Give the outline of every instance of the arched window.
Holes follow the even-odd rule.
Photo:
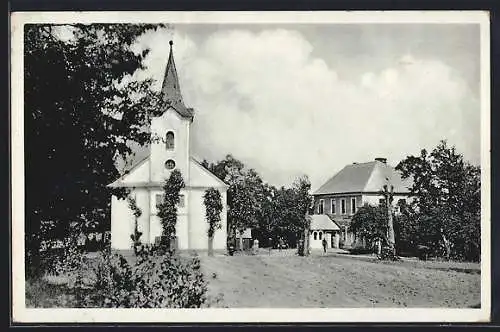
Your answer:
[[[171,131],[170,131],[166,133],[166,149],[169,150],[173,150],[175,145],[174,140],[174,133]]]
[[[322,232],[319,232],[319,240],[322,240]]]
[[[317,234],[318,236],[317,232],[314,232],[313,234],[314,240],[317,240]]]

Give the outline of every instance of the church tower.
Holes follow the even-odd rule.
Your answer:
[[[170,51],[166,68],[161,92],[163,104],[163,108],[160,114],[151,119],[151,139],[150,174],[152,182],[162,182],[168,178],[170,174],[174,169],[178,169],[181,173],[186,184],[189,185],[189,163],[190,153],[189,149],[190,137],[190,126],[194,117],[194,113],[192,108],[187,108],[184,103],[181,92],[173,54],[173,42],[170,40]]]

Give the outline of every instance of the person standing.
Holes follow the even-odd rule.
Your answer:
[[[252,245],[253,253],[255,256],[258,253],[259,249],[259,243],[258,239],[255,239],[253,242],[253,247]]]
[[[325,254],[327,251],[327,242],[325,238],[323,238],[322,243],[323,249]]]

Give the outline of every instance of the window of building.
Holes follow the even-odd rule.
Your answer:
[[[175,168],[175,161],[171,159],[170,159],[165,162],[165,167],[169,170],[171,170]]]
[[[185,207],[185,196],[182,194],[180,194],[179,197],[179,204],[178,206],[182,208]]]
[[[355,214],[356,212],[356,198],[351,198],[351,214]]]
[[[314,232],[313,235],[314,240],[317,240],[317,236],[318,236],[317,232]]]
[[[332,198],[331,201],[331,214],[336,214],[336,202],[334,198]]]
[[[319,232],[318,234],[319,240],[322,240],[322,232]]]
[[[319,200],[318,210],[318,214],[324,214],[324,200],[322,199]]]
[[[173,150],[175,146],[174,137],[174,133],[171,131],[170,131],[166,133],[166,149],[169,150]]]
[[[347,213],[346,208],[346,199],[341,199],[341,214],[345,214]]]

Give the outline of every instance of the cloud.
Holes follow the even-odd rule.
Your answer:
[[[412,54],[401,54],[400,59],[391,66],[382,70],[364,73],[355,79],[340,80],[335,69],[329,67],[324,59],[312,56],[313,45],[296,31],[277,29],[258,32],[238,30],[216,32],[197,45],[190,36],[177,32],[162,31],[145,35],[138,44],[138,48],[149,47],[151,52],[146,61],[147,69],[135,76],[139,78],[152,77],[158,80],[156,88],[160,87],[168,54],[168,40],[173,36],[175,57],[182,90],[186,103],[195,108],[196,114],[192,130],[192,149],[198,156],[212,160],[222,159],[228,152],[258,170],[267,181],[278,185],[290,183],[297,175],[308,174],[315,189],[347,163],[369,161],[376,157],[387,157],[394,165],[407,155],[418,153],[421,148],[432,148],[442,139],[447,139],[470,159],[477,162],[479,158],[479,104],[461,77],[446,63],[435,60],[413,58]]]

